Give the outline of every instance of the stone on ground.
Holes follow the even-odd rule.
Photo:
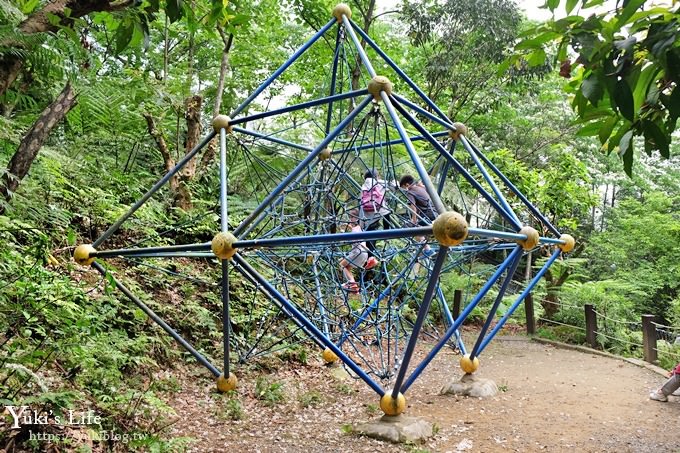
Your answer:
[[[475,397],[482,398],[494,396],[498,393],[498,388],[493,380],[479,377],[473,374],[466,374],[459,380],[454,380],[444,385],[440,391],[440,394],[450,394]]]
[[[389,416],[385,415],[378,420],[373,421],[360,424],[354,427],[354,432],[358,434],[395,443],[410,443],[421,442],[433,435],[433,428],[432,424],[422,419],[415,417],[409,417],[402,414],[397,416]]]

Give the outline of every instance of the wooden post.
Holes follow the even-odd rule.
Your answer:
[[[526,323],[527,335],[535,335],[535,323],[534,310],[533,297],[530,292],[525,298],[525,307]]]
[[[653,323],[656,319],[654,315],[642,315],[643,351],[644,360],[650,363],[656,363],[658,357],[657,354],[656,329]]]
[[[597,348],[597,324],[596,313],[593,304],[585,304],[584,307],[585,311],[586,333],[586,340],[589,345],[593,348]]]
[[[458,319],[461,309],[462,294],[462,290],[456,289],[454,292],[454,299],[452,315],[454,319]]]

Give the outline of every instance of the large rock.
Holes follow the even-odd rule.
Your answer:
[[[444,385],[440,391],[440,394],[451,394],[483,398],[494,396],[498,393],[498,388],[493,380],[479,377],[473,374],[466,374],[459,380],[454,380],[449,383]]]
[[[395,443],[407,443],[421,442],[433,435],[433,425],[422,419],[414,417],[409,417],[402,414],[397,416],[389,416],[385,415],[378,420],[360,424],[354,427],[354,432],[358,434],[365,435],[370,437]]]

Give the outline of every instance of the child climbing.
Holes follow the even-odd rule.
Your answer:
[[[353,243],[352,248],[347,256],[340,260],[340,267],[346,281],[342,286],[342,288],[352,293],[359,293],[359,286],[355,279],[352,269],[365,267],[368,257],[368,249],[365,241]],[[363,232],[358,221],[358,212],[354,210],[350,212],[350,217],[347,229],[354,233],[358,233]]]
[[[383,229],[390,229],[390,210],[385,199],[385,195],[389,186],[396,186],[396,183],[389,184],[385,181],[380,179],[379,173],[374,168],[365,172],[364,177],[364,182],[361,188],[361,207],[363,223],[363,230],[368,231],[377,230],[382,222]],[[375,255],[375,241],[367,241],[368,255],[368,259],[365,266],[367,270],[376,266],[379,262]]]
[[[670,378],[658,389],[650,393],[650,399],[657,401],[664,402],[668,402],[668,396],[672,394],[675,395],[675,393],[680,387],[680,362],[671,372]]]
[[[406,196],[410,202],[411,220],[412,225],[425,226],[431,224],[437,215],[432,204],[431,199],[422,182],[416,182],[413,176],[406,174],[400,179],[399,184],[400,188],[405,191]],[[426,242],[422,252],[426,257],[430,257],[434,252]],[[414,238],[419,242],[424,242],[425,238],[422,236]]]

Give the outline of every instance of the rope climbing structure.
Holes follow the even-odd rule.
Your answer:
[[[109,280],[215,376],[219,391],[233,390],[238,383],[232,365],[303,341],[316,342],[326,363],[340,362],[352,376],[362,380],[380,396],[380,408],[390,416],[404,411],[406,392],[441,349],[448,346],[461,353],[460,366],[468,374],[477,370],[481,353],[559,255],[573,250],[574,238],[559,231],[466,136],[466,126],[452,122],[362,29],[352,22],[349,6],[340,3],[333,9],[333,17],[230,114],[214,117],[212,131],[92,244],[79,245],[74,254],[75,261],[109,275],[101,260],[120,259],[138,263],[185,259],[219,266],[219,284],[211,283],[220,294],[223,353],[221,368],[211,362],[113,275]],[[220,223],[212,241],[190,244],[161,242],[106,250],[103,245],[124,223],[215,138],[219,144],[219,201],[214,208]],[[328,80],[318,85],[318,98],[283,107],[265,108],[256,102],[289,67],[301,59],[322,38],[335,35],[332,61],[314,63],[325,67]],[[230,212],[230,188],[238,165],[251,186],[254,208],[242,217]],[[535,276],[519,288],[510,282],[523,256],[537,248],[555,248]],[[488,294],[494,299],[475,344],[467,349],[458,331],[462,324]],[[402,176],[410,175],[431,207],[432,217],[418,207]],[[450,276],[465,293],[463,309],[455,316],[451,311]],[[261,151],[285,158],[292,168],[287,174],[272,167]],[[516,297],[500,318],[498,308],[511,287]],[[414,352],[419,341],[427,344],[425,355],[416,362]],[[377,59],[392,78],[377,74],[371,61]],[[239,311],[233,314],[234,294],[238,284]],[[238,332],[232,318],[240,318]]]

